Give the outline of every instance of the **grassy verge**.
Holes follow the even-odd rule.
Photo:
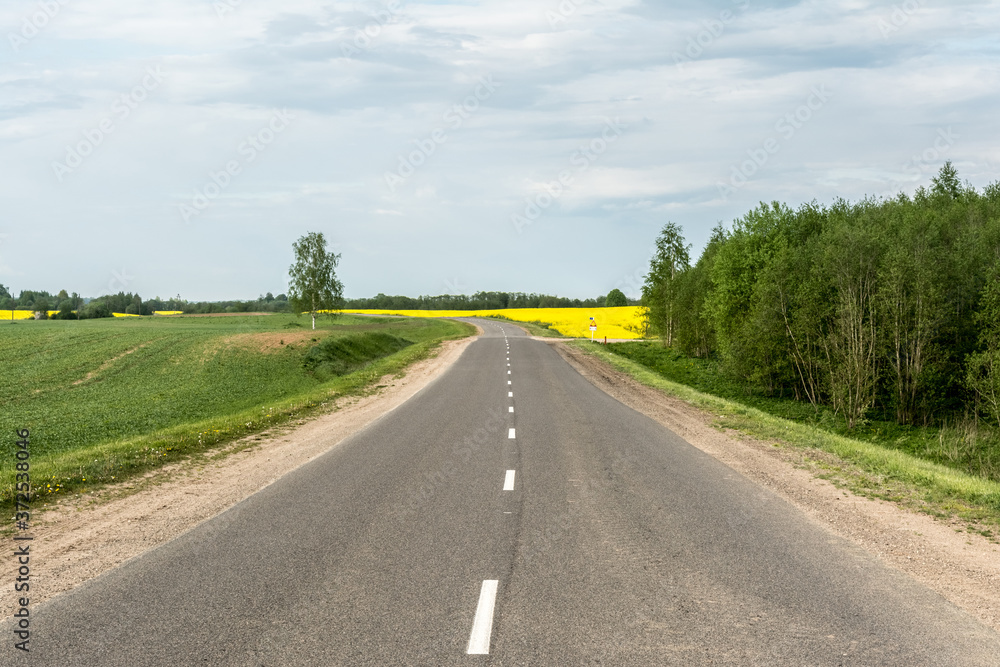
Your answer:
[[[240,322],[233,318],[112,323],[65,322],[48,329],[47,322],[31,323],[4,335],[18,354],[9,355],[12,368],[0,386],[0,395],[11,407],[1,418],[6,434],[17,428],[31,428],[31,478],[36,502],[127,480],[163,465],[214,449],[252,433],[323,411],[337,398],[374,392],[377,380],[387,375],[401,376],[408,366],[433,354],[442,341],[472,335],[475,328],[462,323],[439,320],[385,320],[345,317],[326,323],[313,333],[292,317],[272,316]],[[4,454],[0,466],[4,481],[0,503],[12,508],[14,444],[11,436],[0,447]],[[346,365],[332,363],[337,352],[352,354]],[[320,367],[306,363],[320,354]]]
[[[649,368],[668,379],[709,394],[758,409],[773,416],[785,418],[829,432],[896,450],[976,476],[1000,482],[1000,432],[982,423],[967,419],[936,426],[899,425],[890,415],[880,415],[874,410],[870,418],[849,430],[844,419],[827,406],[813,406],[806,402],[749,391],[746,386],[727,377],[716,360],[692,358],[657,343],[612,344],[608,350]]]
[[[955,517],[968,523],[969,529],[995,540],[1000,526],[1000,483],[964,472],[879,444],[827,431],[810,424],[800,423],[727,398],[717,396],[668,379],[644,365],[615,353],[606,346],[576,340],[568,344],[601,359],[645,385],[655,388],[715,415],[715,426],[729,428],[759,439],[801,449],[805,452],[815,451],[834,455],[834,460],[827,456],[814,457],[820,475],[861,495],[893,501],[939,517]]]

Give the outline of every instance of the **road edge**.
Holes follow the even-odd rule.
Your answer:
[[[859,546],[885,564],[908,575],[996,631],[1000,633],[1000,547],[980,535],[961,532],[960,522],[949,523],[892,503],[855,494],[822,477],[837,462],[835,456],[821,450],[783,447],[778,442],[752,438],[731,430],[724,431],[713,426],[715,415],[642,383],[598,358],[576,349],[559,340],[545,340],[585,379],[618,401],[657,422],[748,479],[776,493],[821,527]]]
[[[241,438],[221,449],[206,452],[200,460],[174,463],[119,485],[110,485],[94,492],[62,500],[36,519],[32,552],[33,573],[38,572],[39,583],[32,586],[32,607],[52,599],[176,538],[224,512],[302,466],[336,448],[345,441],[407,402],[446,373],[478,335],[442,342],[436,354],[409,365],[402,376],[386,376],[378,382],[386,386],[371,394],[340,398],[326,412]],[[0,606],[10,607],[17,598],[13,588],[0,592]]]

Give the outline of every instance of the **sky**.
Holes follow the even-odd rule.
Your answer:
[[[74,292],[90,297],[120,291],[193,300],[248,299],[286,291],[294,241],[308,232],[322,232],[341,259],[338,271],[348,297],[518,291],[587,298],[616,289],[638,296],[658,232],[668,221],[680,225],[696,259],[717,224],[728,225],[762,202],[820,203],[913,191],[927,185],[947,159],[977,189],[1000,179],[1000,3],[924,0],[718,1],[556,0],[324,2],[309,0],[4,0],[0,15],[0,282],[10,288]]]

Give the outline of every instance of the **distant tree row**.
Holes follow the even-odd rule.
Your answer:
[[[630,302],[620,290],[614,289],[609,295],[581,300],[534,293],[529,294],[517,292],[478,292],[472,295],[450,295],[410,297],[404,296],[388,296],[381,293],[371,298],[347,299],[345,307],[351,309],[415,310],[490,310],[514,308],[586,308],[603,307],[607,305],[623,305],[638,304],[638,300]]]
[[[19,310],[44,311],[65,309],[70,311],[75,310],[86,301],[76,293],[68,294],[64,289],[55,295],[45,291],[23,290],[16,299],[5,286],[0,283],[0,310]]]
[[[145,301],[137,294],[121,292],[85,300],[76,293],[68,296],[65,289],[54,296],[47,292],[23,290],[15,299],[6,287],[0,284],[0,310],[26,310],[43,313],[48,311],[59,310],[52,319],[86,319],[112,317],[114,313],[141,315],[152,315],[154,311],[181,311],[185,313],[291,312],[286,294],[273,295],[269,292],[255,300],[245,301],[236,300],[212,302],[196,302],[183,300],[178,296],[165,300],[157,297]]]
[[[1000,424],[1000,181],[980,191],[960,182],[954,167],[947,162],[929,187],[891,199],[865,199],[855,203],[839,200],[828,206],[812,202],[794,210],[782,203],[762,204],[727,228],[717,227],[699,259],[693,265],[679,227],[671,222],[662,229],[643,291],[650,329],[667,344],[695,357],[716,356],[724,371],[756,390],[832,407],[852,427],[874,412],[903,424],[931,424],[963,414],[985,415]]]

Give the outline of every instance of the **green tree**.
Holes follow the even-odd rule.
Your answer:
[[[773,263],[775,254],[788,243],[796,222],[796,214],[787,206],[778,202],[760,205],[735,222],[725,241],[718,249],[711,267],[711,290],[705,301],[705,311],[711,320],[723,366],[730,375],[760,386],[770,393],[784,389],[785,383],[794,384],[794,371],[786,353],[785,329],[781,319],[772,312],[773,301],[772,286],[759,280]]]
[[[605,307],[619,307],[628,306],[628,300],[625,294],[616,288],[609,292],[605,299],[604,303]]]
[[[948,197],[952,199],[958,199],[962,193],[962,187],[957,175],[957,171],[949,160],[941,168],[937,176],[932,178],[933,185],[932,190],[934,194]]]
[[[980,328],[979,339],[981,351],[969,355],[967,361],[966,385],[974,392],[982,409],[1000,426],[1000,261],[991,270],[989,279],[981,295],[980,307],[975,319]]]
[[[794,379],[790,384],[797,400],[807,399],[817,410],[825,398],[829,369],[825,345],[830,327],[832,304],[832,286],[820,260],[823,247],[819,232],[825,219],[825,212],[810,205],[798,210],[796,225],[803,236],[777,249],[773,258],[761,275],[760,300],[758,304],[783,330],[785,341],[785,356],[790,359]]]
[[[658,335],[668,347],[672,345],[678,317],[678,277],[690,268],[690,244],[685,245],[680,226],[671,222],[663,227],[656,241],[656,252],[650,263],[650,270],[646,277],[642,290],[642,303],[648,308],[647,317],[649,329]]]
[[[295,263],[290,266],[289,300],[295,312],[308,312],[312,318],[312,328],[315,329],[316,315],[321,312],[339,310],[343,305],[343,284],[336,278],[335,270],[339,263],[341,255],[327,251],[327,243],[322,233],[310,232],[293,244]]]
[[[844,415],[849,429],[853,429],[875,403],[879,379],[878,269],[885,244],[878,231],[859,223],[859,213],[870,201],[852,207],[845,202],[838,202],[831,211],[832,224],[826,247],[826,264],[835,289],[834,314],[828,341],[828,352],[830,360],[830,387],[834,410]]]
[[[706,357],[715,351],[716,345],[714,327],[705,307],[705,302],[712,288],[711,281],[712,266],[719,248],[725,243],[727,237],[725,229],[720,224],[713,229],[712,236],[697,263],[679,277],[677,286],[678,302],[678,316],[675,336],[680,347],[686,354],[697,357]]]
[[[923,211],[907,199],[881,206],[886,215],[870,221],[870,226],[883,228],[889,235],[879,274],[880,327],[885,341],[887,366],[898,423],[916,424],[928,381],[935,367],[936,348],[934,341],[947,318],[949,309],[946,297],[948,286],[947,253],[950,249],[943,230],[944,220],[932,211]]]
[[[41,297],[36,297],[32,305],[32,308],[35,312],[37,319],[48,319],[48,312],[51,308],[51,304],[47,296],[39,296]]]

